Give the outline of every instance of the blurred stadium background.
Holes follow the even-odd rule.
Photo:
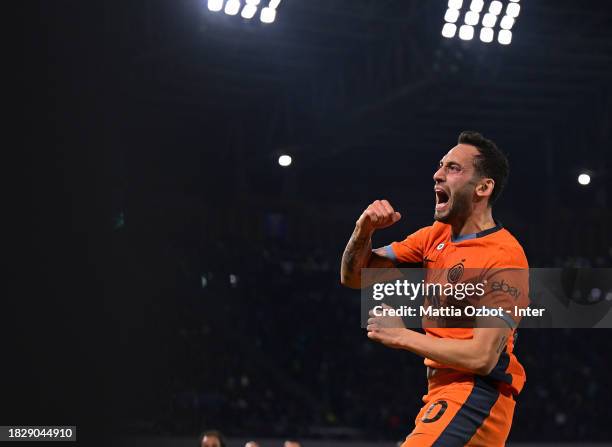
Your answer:
[[[612,5],[608,1],[522,0],[510,45],[442,37],[446,0],[282,0],[273,24],[210,11],[205,1],[26,1],[26,83],[31,94],[25,104],[31,129],[23,139],[32,152],[33,243],[45,268],[37,281],[46,296],[66,297],[47,301],[29,321],[46,336],[23,335],[19,343],[40,351],[46,374],[32,370],[19,377],[37,385],[28,411],[104,421],[117,432],[150,438],[192,439],[205,428],[217,428],[230,438],[340,440],[388,446],[410,431],[427,383],[420,358],[370,343],[360,327],[357,295],[339,286],[339,258],[360,212],[372,199],[387,198],[404,215],[400,224],[375,236],[381,246],[431,222],[433,210],[432,177],[435,165],[464,129],[479,130],[509,154],[512,169],[509,186],[494,213],[524,246],[532,267],[612,267],[611,154]],[[612,383],[609,373],[610,330],[522,330],[516,347],[529,379],[518,401],[511,443],[611,442],[610,406]],[[75,358],[59,364],[44,347],[69,346]],[[279,166],[280,155],[291,155],[291,166]],[[578,175],[589,174],[589,185],[578,184]]]

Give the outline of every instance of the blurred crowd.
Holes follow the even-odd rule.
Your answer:
[[[313,251],[273,244],[229,246],[220,243],[207,250],[205,259],[193,252],[193,262],[185,255],[182,286],[177,298],[181,313],[173,344],[173,376],[165,412],[147,426],[149,432],[178,435],[195,434],[207,427],[218,427],[232,437],[285,437],[349,439],[402,439],[412,428],[426,390],[425,369],[420,358],[409,353],[389,349],[371,342],[360,327],[360,307],[359,292],[341,288],[338,278],[340,253],[321,249]],[[519,332],[516,348],[517,355],[527,371],[527,385],[519,397],[510,441],[609,440],[612,436],[607,413],[601,409],[612,397],[607,365],[608,330],[583,329],[526,329]],[[556,259],[547,264],[538,261],[538,267],[612,266],[612,250],[596,259],[580,258]]]

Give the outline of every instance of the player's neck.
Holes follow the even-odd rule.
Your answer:
[[[475,209],[465,220],[452,224],[452,233],[453,237],[457,237],[481,232],[497,226],[492,216],[492,209],[488,207],[477,213]]]

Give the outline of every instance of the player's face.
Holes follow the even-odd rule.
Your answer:
[[[202,440],[201,447],[220,447],[220,440],[215,436],[204,436]]]
[[[475,172],[474,163],[474,157],[478,155],[478,150],[471,145],[459,144],[450,150],[439,163],[439,167],[433,177],[435,184],[434,189],[436,197],[436,202],[434,216],[435,220],[446,223],[451,223],[467,218],[472,210],[475,186],[474,176]]]

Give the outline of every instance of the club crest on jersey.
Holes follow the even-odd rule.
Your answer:
[[[455,283],[460,280],[464,272],[464,266],[462,262],[459,263],[450,268],[447,274],[447,278],[448,282],[453,283]]]
[[[445,244],[444,243],[440,243],[436,248],[438,250],[442,250],[442,248],[443,248]]]

